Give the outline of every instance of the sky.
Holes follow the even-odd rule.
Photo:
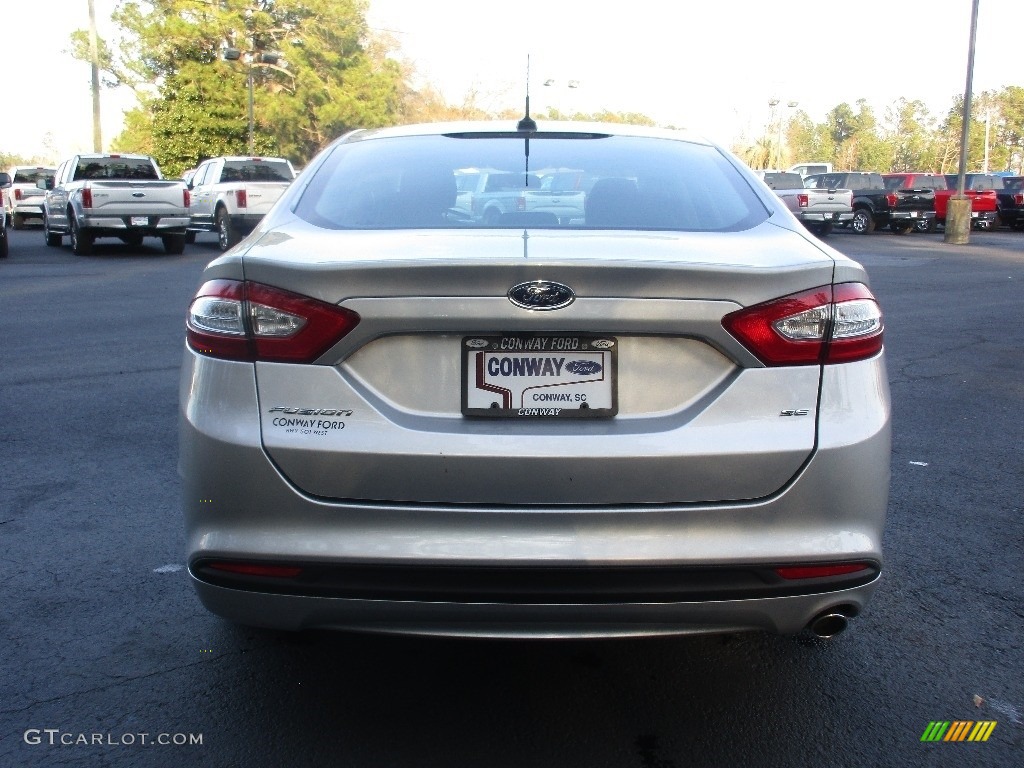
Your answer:
[[[936,117],[945,113],[965,86],[972,0],[859,0],[855,3],[794,0],[633,0],[623,3],[576,0],[518,0],[502,4],[477,0],[369,0],[368,21],[373,29],[391,34],[423,83],[429,83],[455,104],[475,90],[479,106],[494,110],[523,105],[529,56],[531,105],[535,114],[552,105],[564,112],[640,112],[661,124],[690,129],[727,146],[740,139],[761,136],[770,117],[769,101],[779,99],[784,116],[801,109],[818,123],[833,106],[865,99],[881,120],[887,107],[901,97],[922,100]],[[92,147],[90,67],[66,54],[72,30],[88,28],[88,0],[0,0],[0,26],[5,42],[6,102],[11,112],[0,135],[0,151],[55,160]],[[974,92],[1024,84],[1024,0],[980,0],[974,75]],[[104,143],[121,131],[123,112],[135,103],[129,90],[103,90],[101,101]],[[120,0],[94,0],[100,36],[110,39],[118,33],[109,16]]]

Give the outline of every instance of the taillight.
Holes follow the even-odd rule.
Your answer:
[[[220,279],[207,282],[198,291],[189,308],[186,326],[187,339],[190,347],[200,354],[232,360],[308,363],[314,361],[357,325],[360,318],[356,313],[319,300],[253,282]]]
[[[897,207],[899,201],[899,197],[896,193],[892,192],[887,194],[886,197],[887,203],[890,208],[894,208]]]
[[[15,195],[14,195],[16,200],[22,200],[23,194],[22,190],[20,189],[15,189]]]
[[[849,362],[869,358],[881,351],[883,342],[883,321],[880,307],[867,287],[859,283],[846,283],[833,286],[825,286],[749,307],[729,314],[722,321],[725,328],[767,366],[826,364]]]
[[[186,209],[190,207],[190,192],[188,188],[183,189],[183,204]]]
[[[247,208],[247,194],[245,189],[235,189],[236,206],[239,208]]]
[[[1024,206],[1024,194],[1019,193],[1014,195],[1014,201],[1017,206]]]
[[[81,197],[82,199],[82,204],[84,208],[92,208],[93,202],[92,192],[90,188],[83,188]]]
[[[798,207],[803,208],[807,208],[809,205],[809,196],[805,193],[800,193],[797,195]]]

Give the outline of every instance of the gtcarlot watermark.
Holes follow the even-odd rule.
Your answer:
[[[203,733],[158,733],[140,732],[136,733],[84,732],[65,731],[57,728],[32,728],[26,730],[23,735],[24,742],[29,745],[68,746],[201,746],[203,742]]]

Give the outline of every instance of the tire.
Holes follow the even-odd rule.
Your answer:
[[[225,208],[222,207],[217,210],[216,219],[216,226],[218,234],[219,247],[221,251],[225,251],[237,244],[241,239],[232,227],[230,219]]]
[[[4,234],[5,235],[0,236],[0,258],[8,258],[9,248],[8,237]]]
[[[63,236],[59,233],[52,232],[49,228],[48,219],[44,214],[42,221],[43,225],[43,232],[46,245],[50,247],[60,247],[62,244]]]
[[[183,253],[186,245],[186,238],[185,234],[162,235],[162,240],[166,253],[173,255],[179,255]]]
[[[23,230],[25,227],[25,220],[22,214],[13,213],[11,219],[12,227],[16,230]]]
[[[74,254],[84,256],[93,254],[93,238],[90,234],[82,232],[72,212],[69,212],[71,246]]]
[[[894,223],[890,224],[890,230],[897,235],[907,235],[915,229],[916,223]]]
[[[854,216],[850,223],[852,230],[857,234],[869,234],[875,230],[875,223],[871,213],[867,208],[859,208],[854,211]]]
[[[815,223],[808,226],[808,229],[816,236],[820,238],[827,238],[832,232],[834,226],[832,222],[823,222],[819,223]]]
[[[188,230],[185,235],[185,240],[187,244],[194,244],[196,241],[197,233],[193,230]]]
[[[936,226],[934,217],[929,219],[918,219],[914,225],[914,231],[924,233],[934,233]]]
[[[494,227],[498,225],[502,215],[501,211],[495,207],[485,210],[483,218],[484,224],[489,227]]]
[[[1011,226],[1014,231],[1024,231],[1024,221],[1019,220],[1014,222]]]

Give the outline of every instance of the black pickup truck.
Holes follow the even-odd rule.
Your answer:
[[[1024,176],[1002,177],[1003,189],[997,190],[998,204],[998,217],[1000,223],[1018,231],[1024,230]]]
[[[888,226],[894,233],[905,234],[910,233],[921,220],[934,219],[934,189],[888,190],[882,175],[876,172],[835,172],[808,176],[804,181],[806,187],[846,188],[853,191],[853,218],[848,225],[858,234],[867,234],[879,227]]]

